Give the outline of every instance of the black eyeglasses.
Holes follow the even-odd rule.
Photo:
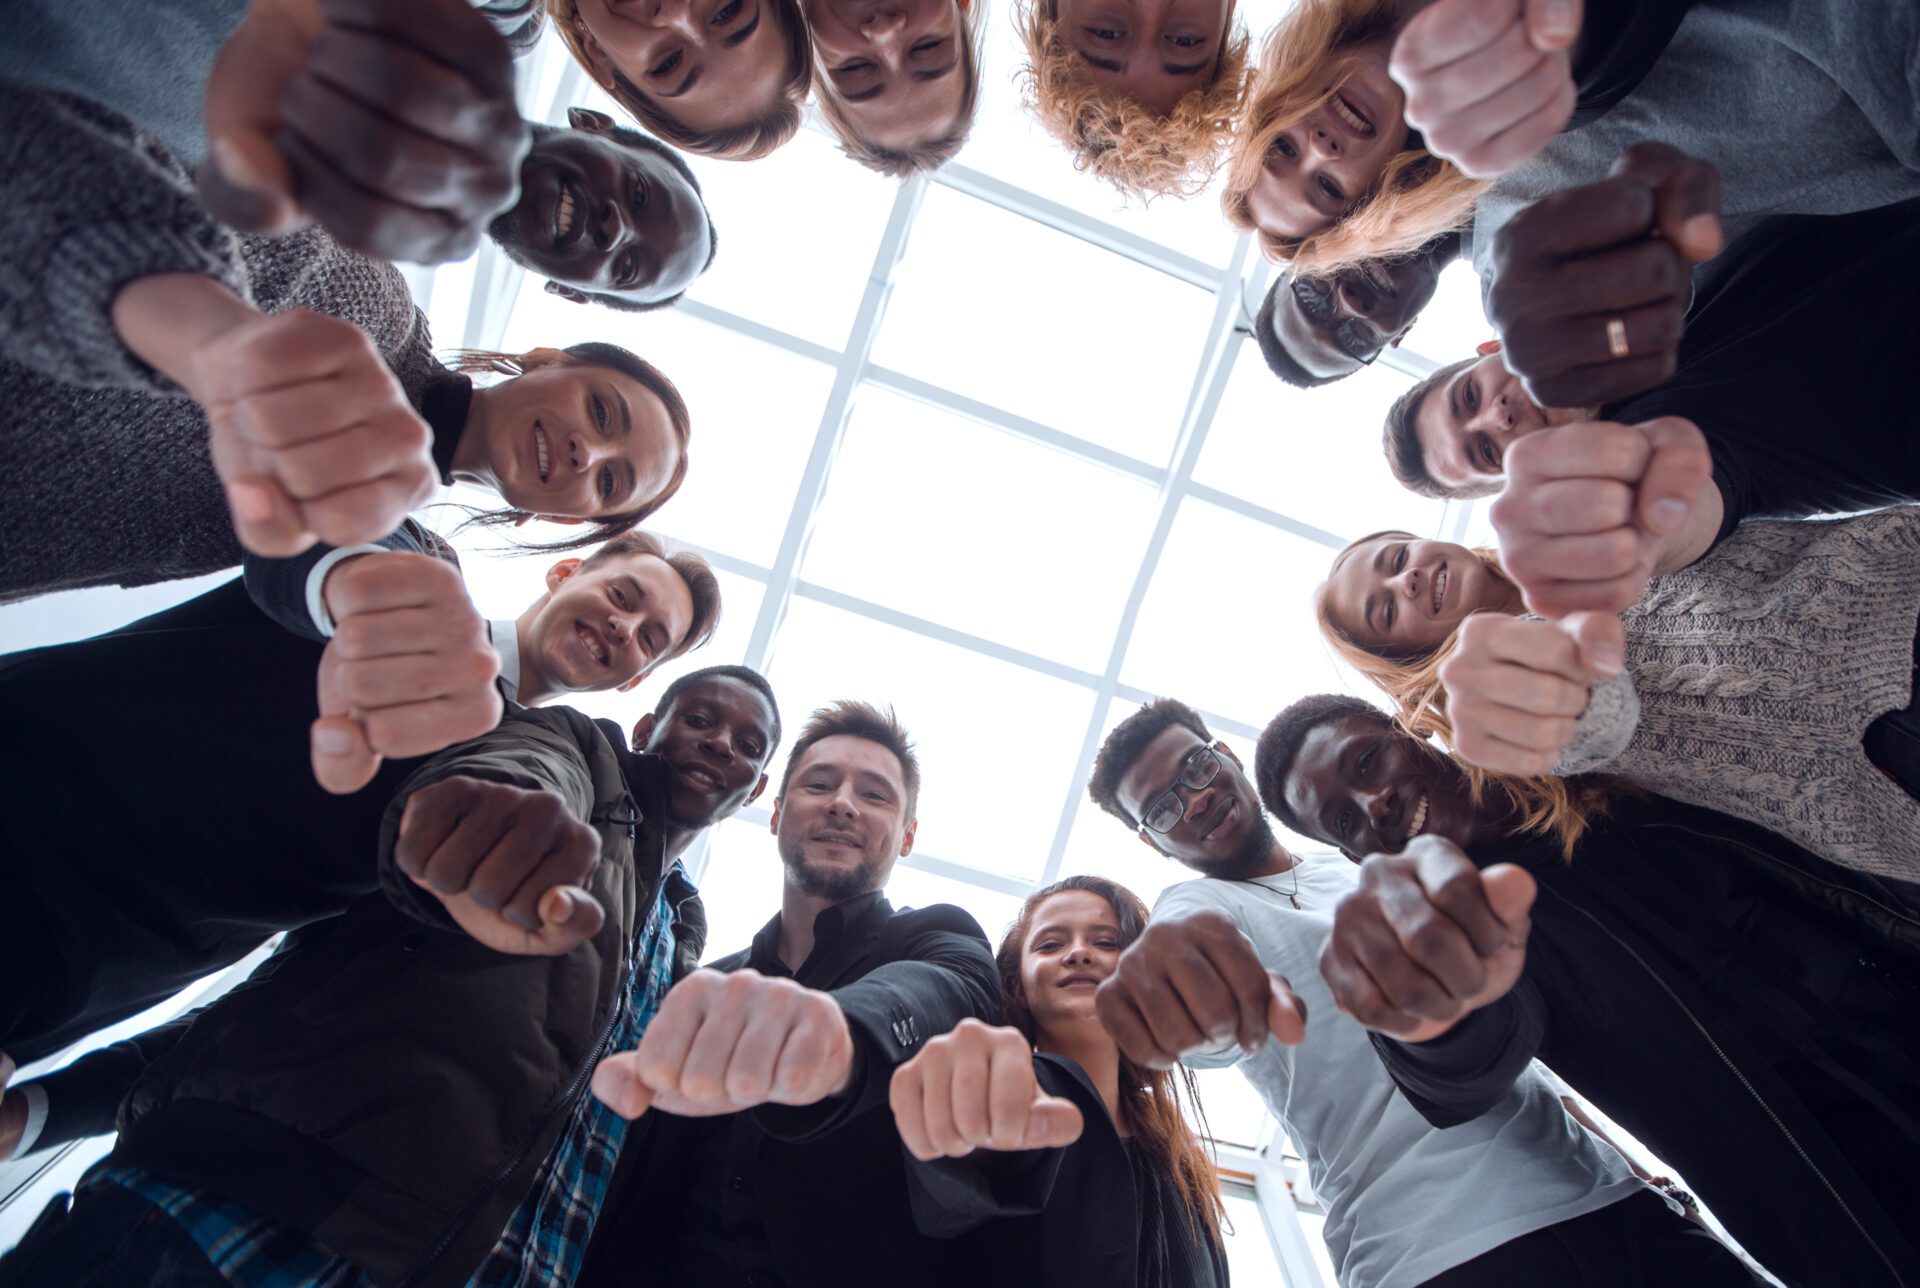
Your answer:
[[[1364,365],[1371,365],[1385,347],[1384,339],[1377,328],[1363,318],[1347,318],[1330,327],[1330,335],[1334,342],[1347,356]],[[1291,282],[1292,293],[1304,316],[1315,323],[1332,323],[1334,318],[1332,284],[1323,279],[1297,276]]]
[[[1178,793],[1178,786],[1198,791],[1212,782],[1220,770],[1220,759],[1211,746],[1202,746],[1190,753],[1183,762],[1176,783],[1153,800],[1142,816],[1141,828],[1164,835],[1170,833],[1184,817],[1185,803]]]

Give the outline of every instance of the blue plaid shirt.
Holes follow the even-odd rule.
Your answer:
[[[597,1215],[602,1207],[628,1122],[585,1091],[577,1098],[562,1137],[541,1167],[533,1187],[470,1282],[470,1288],[499,1288],[570,1283],[578,1274]],[[109,1183],[133,1191],[166,1211],[194,1240],[217,1271],[236,1288],[374,1288],[374,1281],[357,1267],[331,1254],[304,1233],[213,1195],[181,1187],[137,1169],[102,1165],[88,1173],[81,1190]],[[678,863],[660,883],[656,899],[628,966],[626,1009],[616,1018],[601,1052],[629,1050],[636,1046],[671,985],[675,945],[669,892]]]

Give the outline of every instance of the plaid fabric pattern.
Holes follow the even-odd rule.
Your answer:
[[[542,1166],[529,1197],[517,1209],[498,1243],[469,1282],[469,1288],[537,1288],[573,1282],[580,1270],[592,1229],[605,1199],[628,1122],[584,1091],[558,1144]],[[636,1046],[671,985],[675,943],[668,894],[672,879],[663,877],[636,951],[630,955],[626,1007],[612,1027],[602,1052],[629,1050]]]
[[[213,1196],[182,1188],[137,1169],[102,1166],[94,1168],[83,1181],[81,1191],[111,1183],[139,1195],[165,1211],[201,1248],[212,1265],[234,1288],[375,1288],[374,1281],[360,1269],[332,1255],[304,1233]]]

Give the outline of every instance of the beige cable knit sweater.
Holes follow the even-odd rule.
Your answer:
[[[1920,803],[1878,770],[1863,752],[1861,736],[1876,716],[1905,706],[1911,697],[1916,619],[1920,614],[1920,506],[1906,506],[1838,520],[1747,521],[1700,562],[1652,582],[1645,596],[1624,614],[1628,671],[1598,687],[1556,774],[1605,770],[1660,794],[1735,815],[1774,830],[1839,864],[1885,877],[1920,881]]]

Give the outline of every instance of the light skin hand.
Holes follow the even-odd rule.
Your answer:
[[[803,987],[790,979],[764,976],[749,969],[728,973],[704,969],[693,972],[673,987],[635,1050],[606,1057],[593,1072],[593,1094],[625,1118],[634,1118],[655,1107],[682,1116],[703,1117],[742,1111],[766,1104],[807,1105],[850,1091],[855,1067],[853,1038],[844,1013],[831,995]]]
[[[1303,1039],[1307,1012],[1283,976],[1265,970],[1248,939],[1230,919],[1216,913],[1204,912],[1150,923],[1139,939],[1120,957],[1113,974],[1100,984],[1095,1003],[1102,1025],[1130,1059],[1149,1068],[1171,1068],[1183,1053],[1232,1042],[1248,1053],[1260,1050],[1270,1036],[1288,1046]]]
[[[1522,590],[1528,609],[1549,619],[1580,611],[1620,613],[1637,601],[1652,575],[1686,565],[1706,550],[1718,529],[1722,501],[1712,482],[1712,456],[1705,439],[1693,423],[1680,417],[1664,417],[1633,426],[1607,422],[1576,422],[1531,433],[1515,441],[1505,455],[1507,486],[1491,508],[1504,568]]]
[[[1044,1093],[1034,1073],[1032,1044],[1016,1029],[987,1025],[976,1018],[966,1018],[952,1031],[930,1040],[919,1054],[895,1071],[889,1087],[890,1103],[902,1142],[918,1160],[964,1157],[975,1149],[1026,1150],[1061,1147],[1079,1138],[1083,1125],[1082,1113],[1070,1102]]]
[[[467,934],[496,951],[520,955],[561,955],[600,932],[605,912],[586,888],[599,861],[599,836],[592,827],[574,817],[558,794],[455,775],[416,790],[406,801],[395,846],[395,862],[409,879],[435,897]]]
[[[1440,668],[1455,751],[1469,763],[1497,772],[1534,776],[1551,773],[1571,740],[1589,700],[1593,679],[1619,673],[1624,664],[1624,634],[1620,620],[1611,614],[1576,613],[1558,621],[1525,620],[1500,614],[1476,614],[1462,623],[1456,650]]]
[[[432,556],[405,552],[347,558],[330,569],[321,592],[337,630],[324,651],[318,673],[319,716],[311,730],[312,762],[317,783],[337,795],[357,791],[373,778],[385,756],[419,757],[483,734],[498,724],[503,706],[495,684],[500,664],[482,619],[469,600],[457,567]]]
[[[439,479],[430,454],[431,434],[364,331],[341,319],[300,310],[263,315],[214,280],[193,274],[167,274],[140,279],[119,291],[111,309],[116,329],[131,351],[185,388],[207,412],[213,465],[226,488],[237,537],[248,550],[273,558],[297,554],[318,539],[334,545],[355,545],[384,536],[430,496]]]
[[[1507,994],[1523,970],[1536,882],[1523,868],[1502,864],[1480,871],[1456,845],[1436,836],[1419,836],[1399,855],[1372,855],[1362,864],[1359,884],[1336,908],[1333,930],[1321,958],[1321,971],[1339,1007],[1365,1026],[1410,1042],[1428,1041],[1448,1031],[1464,1017]]]
[[[1406,90],[1406,122],[1422,132],[1428,149],[1475,178],[1496,178],[1526,161],[1564,127],[1573,112],[1576,96],[1568,50],[1581,29],[1581,0],[1435,0],[1400,28],[1389,63],[1390,74]]]

